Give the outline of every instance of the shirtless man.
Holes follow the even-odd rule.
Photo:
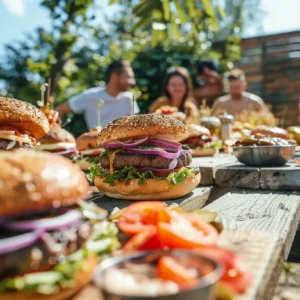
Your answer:
[[[268,111],[268,109],[263,101],[260,97],[245,91],[247,88],[247,84],[244,72],[239,69],[234,69],[229,73],[228,78],[229,90],[229,94],[216,99],[213,105],[212,110],[212,115],[217,115],[223,112],[227,112],[227,113],[235,116],[245,110],[264,111]]]

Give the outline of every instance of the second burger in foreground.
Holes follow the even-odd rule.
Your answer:
[[[167,116],[152,114],[146,115],[134,115],[121,118],[110,123],[101,131],[98,141],[98,145],[104,145],[105,152],[100,155],[99,164],[94,164],[90,170],[92,178],[99,191],[110,197],[115,198],[134,200],[162,200],[178,198],[191,192],[200,183],[200,173],[199,169],[193,169],[189,167],[192,160],[191,151],[182,149],[182,145],[178,142],[187,138],[187,127],[180,121],[174,118]]]

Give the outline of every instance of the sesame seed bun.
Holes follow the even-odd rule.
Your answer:
[[[58,292],[53,294],[47,295],[40,294],[36,293],[25,292],[8,292],[0,293],[0,300],[58,300],[63,300],[68,299],[75,294],[84,286],[90,282],[93,272],[98,263],[96,257],[88,257],[83,263],[83,267],[77,270],[74,277],[75,282],[73,287],[69,288],[63,288]]]
[[[38,139],[47,133],[50,129],[49,123],[47,118],[41,110],[29,103],[22,101],[10,98],[0,97],[0,125],[4,125],[11,126],[17,129],[27,131],[31,133],[33,137]]]
[[[138,185],[138,179],[125,180],[121,180],[115,181],[115,185],[111,187],[108,183],[104,183],[102,177],[95,177],[95,184],[99,191],[108,196],[112,198],[131,200],[162,200],[175,199],[186,195],[191,192],[199,185],[201,176],[199,170],[196,170],[194,176],[190,178],[185,178],[182,183],[174,185],[169,184],[169,182],[165,179],[158,180],[152,179],[147,179],[145,184],[141,185]]]
[[[187,125],[188,131],[188,138],[201,136],[204,135],[208,136],[209,138],[211,135],[210,130],[205,127],[199,125],[193,124],[189,124]]]
[[[140,115],[132,115],[120,118],[113,121],[108,124],[101,132],[98,139],[98,145],[102,145],[106,142],[115,140],[133,138],[144,136],[160,137],[175,141],[180,141],[186,138],[187,134],[187,127],[180,121],[172,117],[163,115],[153,114],[142,114]]]
[[[44,136],[38,140],[41,144],[54,144],[63,142],[70,143],[75,143],[75,139],[74,137],[71,133],[64,129],[58,126],[59,127],[52,127],[48,133]]]
[[[76,140],[76,146],[79,151],[82,150],[91,149],[99,147],[97,144],[99,133],[98,131],[89,131],[79,136]]]
[[[84,174],[79,167],[61,156],[45,152],[37,152],[22,150],[8,152],[4,151],[0,153],[0,163],[1,167],[0,180],[0,215],[5,216],[14,215],[20,213],[31,212],[62,205],[69,205],[75,203],[78,199],[86,196],[88,192],[88,183]]]

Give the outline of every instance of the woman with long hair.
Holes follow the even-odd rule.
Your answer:
[[[164,80],[162,92],[162,96],[155,100],[149,108],[149,113],[154,113],[158,109],[163,106],[168,106],[177,108],[179,112],[185,113],[187,117],[199,117],[199,112],[195,104],[195,100],[193,97],[193,90],[191,78],[188,70],[182,67],[173,67],[168,69],[167,74]]]

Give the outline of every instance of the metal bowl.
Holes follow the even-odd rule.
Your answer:
[[[296,147],[295,145],[291,145],[283,146],[275,145],[273,146],[244,146],[234,147],[234,155],[237,157],[238,161],[248,166],[270,167],[281,166],[288,162],[294,156]]]
[[[146,251],[128,255],[122,255],[109,258],[100,263],[94,273],[93,279],[94,283],[103,293],[106,300],[135,300],[139,299],[176,300],[212,300],[214,295],[214,284],[221,278],[223,271],[223,267],[213,260],[204,256],[186,251],[182,250],[157,250],[155,251]],[[182,263],[191,265],[200,271],[210,270],[205,276],[199,277],[199,282],[197,287],[187,290],[181,291],[171,294],[166,294],[162,295],[156,294],[149,295],[143,293],[138,295],[131,291],[132,295],[124,292],[124,286],[122,295],[122,285],[119,278],[115,282],[117,288],[108,287],[106,273],[111,268],[121,269],[129,265],[135,268],[143,267],[144,264],[155,266],[157,263],[160,257],[165,255],[172,256]]]

